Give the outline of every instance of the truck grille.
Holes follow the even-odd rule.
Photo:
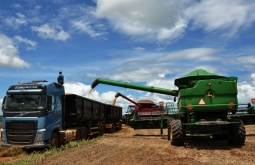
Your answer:
[[[34,140],[36,134],[37,128],[37,121],[6,121],[6,127],[7,139],[9,144],[14,144],[21,145],[32,144]]]

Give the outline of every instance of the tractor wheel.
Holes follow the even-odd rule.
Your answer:
[[[170,124],[170,143],[175,146],[179,146],[184,145],[184,135],[182,127],[182,123],[181,120],[172,120]]]
[[[228,140],[229,144],[236,145],[243,145],[245,142],[246,137],[246,133],[244,125],[242,121],[243,120],[236,119],[232,119],[228,121],[231,122],[239,122],[237,123],[232,123],[231,126],[231,131],[228,137]]]
[[[61,145],[60,144],[59,134],[55,132],[53,132],[51,136],[51,147],[56,148],[57,148]]]
[[[173,120],[175,119],[170,117],[167,119],[167,123],[168,135],[168,140],[170,140],[170,129],[171,125],[170,124],[172,120]]]

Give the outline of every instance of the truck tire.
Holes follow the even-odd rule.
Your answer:
[[[170,140],[170,129],[171,125],[170,124],[173,119],[174,121],[174,118],[170,117],[168,117],[167,122],[168,136],[168,140]]]
[[[245,142],[246,137],[246,133],[244,125],[242,121],[243,120],[237,119],[232,119],[228,121],[231,122],[239,122],[237,123],[231,123],[231,131],[229,137],[228,135],[228,140],[229,144],[236,145],[243,145]]]
[[[51,147],[56,148],[58,148],[60,145],[59,134],[55,132],[53,132],[51,136]]]
[[[170,141],[171,145],[178,146],[184,145],[184,136],[182,127],[182,123],[181,120],[177,119],[175,119],[171,121],[170,124]]]

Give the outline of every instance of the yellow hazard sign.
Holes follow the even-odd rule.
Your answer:
[[[199,102],[199,105],[205,105],[206,104],[204,100],[203,99],[202,97]]]

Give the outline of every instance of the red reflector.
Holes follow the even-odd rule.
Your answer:
[[[188,103],[190,104],[187,104],[188,107],[186,108],[190,111],[194,108],[188,106],[192,106],[192,104]]]
[[[231,105],[229,107],[229,109],[233,109],[235,107]],[[233,102],[229,102],[229,104],[233,104],[235,103]]]

